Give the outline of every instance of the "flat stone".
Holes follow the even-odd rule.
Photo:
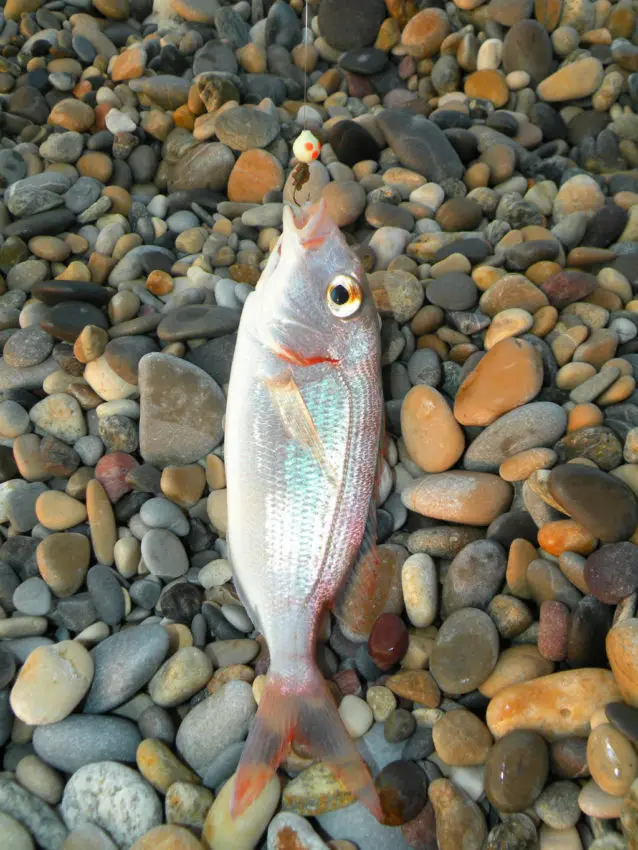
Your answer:
[[[119,706],[135,694],[149,681],[164,659],[168,649],[169,638],[168,633],[164,627],[155,624],[147,626],[137,626],[114,634],[97,645],[91,652],[95,666],[95,675],[83,709],[88,714],[101,714]],[[126,677],[122,677],[122,669],[127,671]]]
[[[428,180],[440,182],[448,178],[461,179],[464,168],[455,150],[440,128],[422,116],[399,110],[384,110],[376,119],[389,145],[403,166],[423,175]]]
[[[473,608],[464,608],[456,611],[446,619],[438,633],[430,660],[430,671],[443,691],[451,695],[459,695],[468,693],[482,684],[492,672],[498,659],[499,649],[499,640],[497,631],[490,617],[481,610]]]
[[[157,333],[160,339],[167,342],[196,338],[202,338],[211,339],[231,333],[237,330],[240,316],[240,311],[229,308],[205,305],[187,305],[170,312],[158,325]]]
[[[52,336],[73,344],[85,327],[89,325],[104,329],[108,329],[108,320],[102,311],[95,305],[79,301],[65,301],[51,308],[41,320],[40,327]]]
[[[183,759],[202,777],[210,763],[228,745],[245,739],[250,723],[256,711],[256,707],[251,687],[246,681],[230,681],[194,707],[183,720],[177,733],[176,747]]]
[[[100,307],[108,305],[111,295],[103,286],[82,281],[66,280],[50,280],[40,282],[34,285],[32,289],[33,296],[49,306],[53,306],[59,303],[71,301],[80,301]]]
[[[518,812],[526,809],[532,805],[544,787],[549,771],[549,755],[547,745],[541,736],[533,731],[520,730],[509,733],[495,743],[488,756],[485,769],[485,791],[490,803],[503,812]]]
[[[484,610],[503,584],[507,562],[505,550],[499,543],[489,539],[476,541],[467,545],[454,559],[448,568],[444,578],[441,598],[443,615],[447,616],[457,610],[464,608],[476,608]]]
[[[551,446],[564,434],[567,423],[567,417],[563,408],[553,402],[535,402],[519,407],[500,417],[490,425],[470,444],[463,458],[463,465],[466,469],[489,472],[496,472],[501,464],[508,458],[532,448]]]
[[[33,744],[37,755],[46,763],[57,769],[70,774],[89,764],[102,761],[113,761],[135,763],[137,749],[142,739],[137,727],[132,721],[122,717],[74,714],[59,722],[37,727],[34,731]]]
[[[444,521],[480,526],[489,524],[507,509],[511,501],[512,491],[510,486],[497,476],[488,473],[451,470],[447,472],[432,474],[405,487],[401,494],[402,501],[407,508],[423,515]]]
[[[467,425],[489,425],[501,415],[532,400],[539,393],[543,379],[543,372],[541,359],[535,348],[527,341],[516,339],[505,339],[495,345],[479,362],[463,382],[455,398],[454,415],[459,423]]]
[[[62,850],[68,831],[55,809],[24,788],[8,774],[4,774],[0,779],[0,812],[13,818],[27,830],[44,850]]]
[[[554,499],[576,520],[602,542],[611,543],[627,539],[632,535],[638,521],[638,507],[633,492],[622,482],[599,469],[576,463],[567,463],[555,467],[550,473],[548,481],[549,491]]]
[[[222,439],[222,419],[225,407],[225,399],[219,386],[198,367],[164,354],[152,353],[144,356],[139,362],[140,412],[140,451],[144,460],[161,468],[171,465],[185,465],[205,457]]]

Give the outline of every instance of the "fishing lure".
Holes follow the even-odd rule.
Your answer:
[[[308,130],[304,130],[295,141],[293,145],[293,154],[297,158],[298,162],[292,174],[293,192],[293,201],[297,203],[296,197],[297,193],[308,181],[310,177],[310,173],[309,164],[318,158],[321,149],[321,145],[317,138]]]

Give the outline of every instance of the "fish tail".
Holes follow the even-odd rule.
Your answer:
[[[344,726],[333,698],[324,679],[316,667],[310,672],[306,669],[303,676],[296,681],[273,672],[269,673],[259,704],[259,709],[245,745],[237,771],[230,807],[231,817],[237,817],[256,799],[272,778],[291,742],[296,739],[304,742],[317,760],[324,761],[337,778],[380,820],[382,816],[380,802],[368,769]]]

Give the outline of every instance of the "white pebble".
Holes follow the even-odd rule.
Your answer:
[[[228,561],[224,559],[217,559],[210,562],[200,569],[198,576],[198,580],[204,589],[220,586],[231,580],[232,576],[232,570]]]
[[[506,83],[511,91],[517,91],[524,88],[530,84],[531,79],[528,72],[521,70],[517,70],[509,73],[506,77]]]
[[[339,712],[346,728],[351,737],[356,738],[363,736],[371,727],[374,721],[373,711],[370,707],[364,700],[357,696],[349,694],[343,697],[339,707]]]
[[[619,317],[611,322],[609,326],[610,329],[615,331],[621,344],[630,341],[637,335],[638,331],[635,324],[630,320],[623,317]]]
[[[236,604],[227,604],[222,606],[221,611],[229,623],[242,632],[247,633],[253,631],[254,627],[250,619],[243,606]]]
[[[430,182],[418,187],[411,192],[409,200],[415,203],[423,204],[435,212],[443,202],[445,195],[443,188],[437,184]]]
[[[125,132],[134,132],[136,128],[136,124],[128,115],[116,108],[112,108],[107,114],[105,120],[105,124],[107,129],[114,134]]]
[[[477,70],[494,70],[498,69],[501,63],[503,48],[503,43],[500,39],[490,38],[485,41],[481,46],[478,52],[477,59]]]
[[[542,823],[540,831],[540,850],[582,850],[582,844],[578,830],[574,827],[558,830],[551,828]]]
[[[415,553],[407,558],[402,567],[401,574],[402,588],[407,615],[413,626],[424,627],[432,624],[435,620],[438,607],[438,582],[435,563],[432,558],[424,553]]]

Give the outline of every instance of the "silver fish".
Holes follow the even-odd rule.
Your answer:
[[[293,740],[304,741],[316,759],[323,760],[377,817],[381,817],[379,800],[366,767],[343,724],[334,701],[314,659],[316,635],[322,618],[357,558],[376,558],[376,498],[383,416],[380,362],[379,317],[361,264],[322,203],[295,216],[286,206],[282,235],[243,310],[229,384],[225,426],[225,454],[228,506],[228,539],[237,592],[270,649],[270,667],[262,697],[239,764],[231,804],[231,815],[241,814],[267,784]]]

